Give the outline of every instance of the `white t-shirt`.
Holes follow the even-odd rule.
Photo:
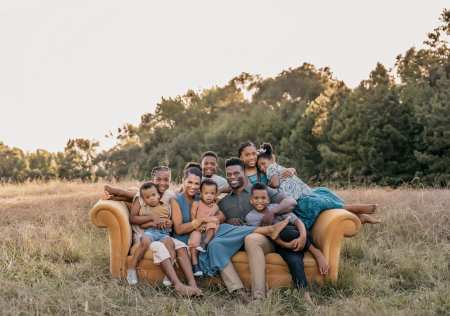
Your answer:
[[[215,174],[210,178],[214,180],[218,183],[218,189],[222,189],[229,188],[229,185],[226,179]],[[202,176],[202,181],[207,178],[203,177]]]
[[[139,243],[142,235],[144,233],[145,229],[140,228],[139,225],[133,224],[132,223],[133,237],[133,243]],[[176,195],[173,191],[169,190],[166,190],[161,199],[162,202],[169,204],[169,200]],[[146,205],[143,199],[140,194],[140,192],[139,191],[133,199],[133,204],[135,200],[138,197],[141,208],[142,207]]]

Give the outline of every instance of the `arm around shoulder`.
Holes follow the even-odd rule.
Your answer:
[[[278,188],[280,185],[278,175],[272,175],[268,184],[269,187],[274,188]]]

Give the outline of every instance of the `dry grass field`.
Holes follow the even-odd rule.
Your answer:
[[[341,255],[340,276],[336,285],[312,286],[312,297],[319,308],[309,309],[302,295],[291,289],[269,290],[266,300],[247,303],[227,293],[223,287],[203,288],[206,295],[203,299],[178,298],[170,289],[163,287],[151,287],[141,282],[136,286],[114,279],[109,272],[109,246],[107,230],[94,227],[89,220],[89,211],[99,198],[102,185],[98,183],[88,183],[55,181],[48,183],[37,183],[14,185],[0,185],[0,315],[68,315],[75,314],[114,315],[281,315],[289,314],[316,315],[438,315],[450,314],[450,191],[446,189],[421,189],[404,188],[393,190],[389,188],[371,188],[336,191],[345,201],[352,203],[378,203],[380,207],[377,217],[384,221],[378,226],[363,226],[358,236],[345,240]],[[116,185],[123,187],[136,186],[138,182],[121,182]]]

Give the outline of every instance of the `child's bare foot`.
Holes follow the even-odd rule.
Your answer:
[[[315,305],[312,301],[311,296],[310,298],[310,294],[309,292],[305,292],[305,298],[307,301],[308,305],[312,306],[310,307],[315,307]]]
[[[319,272],[323,275],[324,275],[328,272],[329,268],[329,265],[321,250],[317,249],[312,244],[308,250],[312,255],[313,255],[317,262],[319,267]]]
[[[120,191],[120,189],[113,187],[109,185],[104,185],[104,190],[110,195],[118,195],[118,194]]]
[[[376,224],[381,223],[381,220],[378,220],[371,217],[365,214],[357,214],[357,215],[360,220],[362,225],[363,224],[367,223]]]
[[[196,287],[191,286],[187,286],[183,284],[179,285],[174,287],[176,292],[180,295],[183,296],[195,296],[200,297],[204,295],[200,289]]]
[[[376,204],[371,204],[367,205],[364,204],[360,205],[343,205],[342,208],[354,213],[363,214],[373,214],[377,211],[378,205]]]
[[[286,245],[282,247],[289,249],[294,249],[295,247],[295,239],[291,241],[286,243]]]
[[[102,194],[101,199],[104,200],[108,200],[112,197],[111,196],[108,192],[104,191]]]
[[[273,231],[269,232],[268,238],[269,237],[273,240],[277,239],[278,238],[280,233],[286,226],[289,222],[291,218],[290,216],[284,220],[283,221],[278,223],[271,226],[267,226],[267,228],[271,229]]]

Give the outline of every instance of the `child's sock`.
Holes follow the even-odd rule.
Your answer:
[[[136,270],[130,270],[129,268],[127,275],[127,279],[128,283],[133,285],[137,283],[137,277]]]
[[[336,203],[335,202],[332,208],[333,209],[342,209],[342,204]]]

